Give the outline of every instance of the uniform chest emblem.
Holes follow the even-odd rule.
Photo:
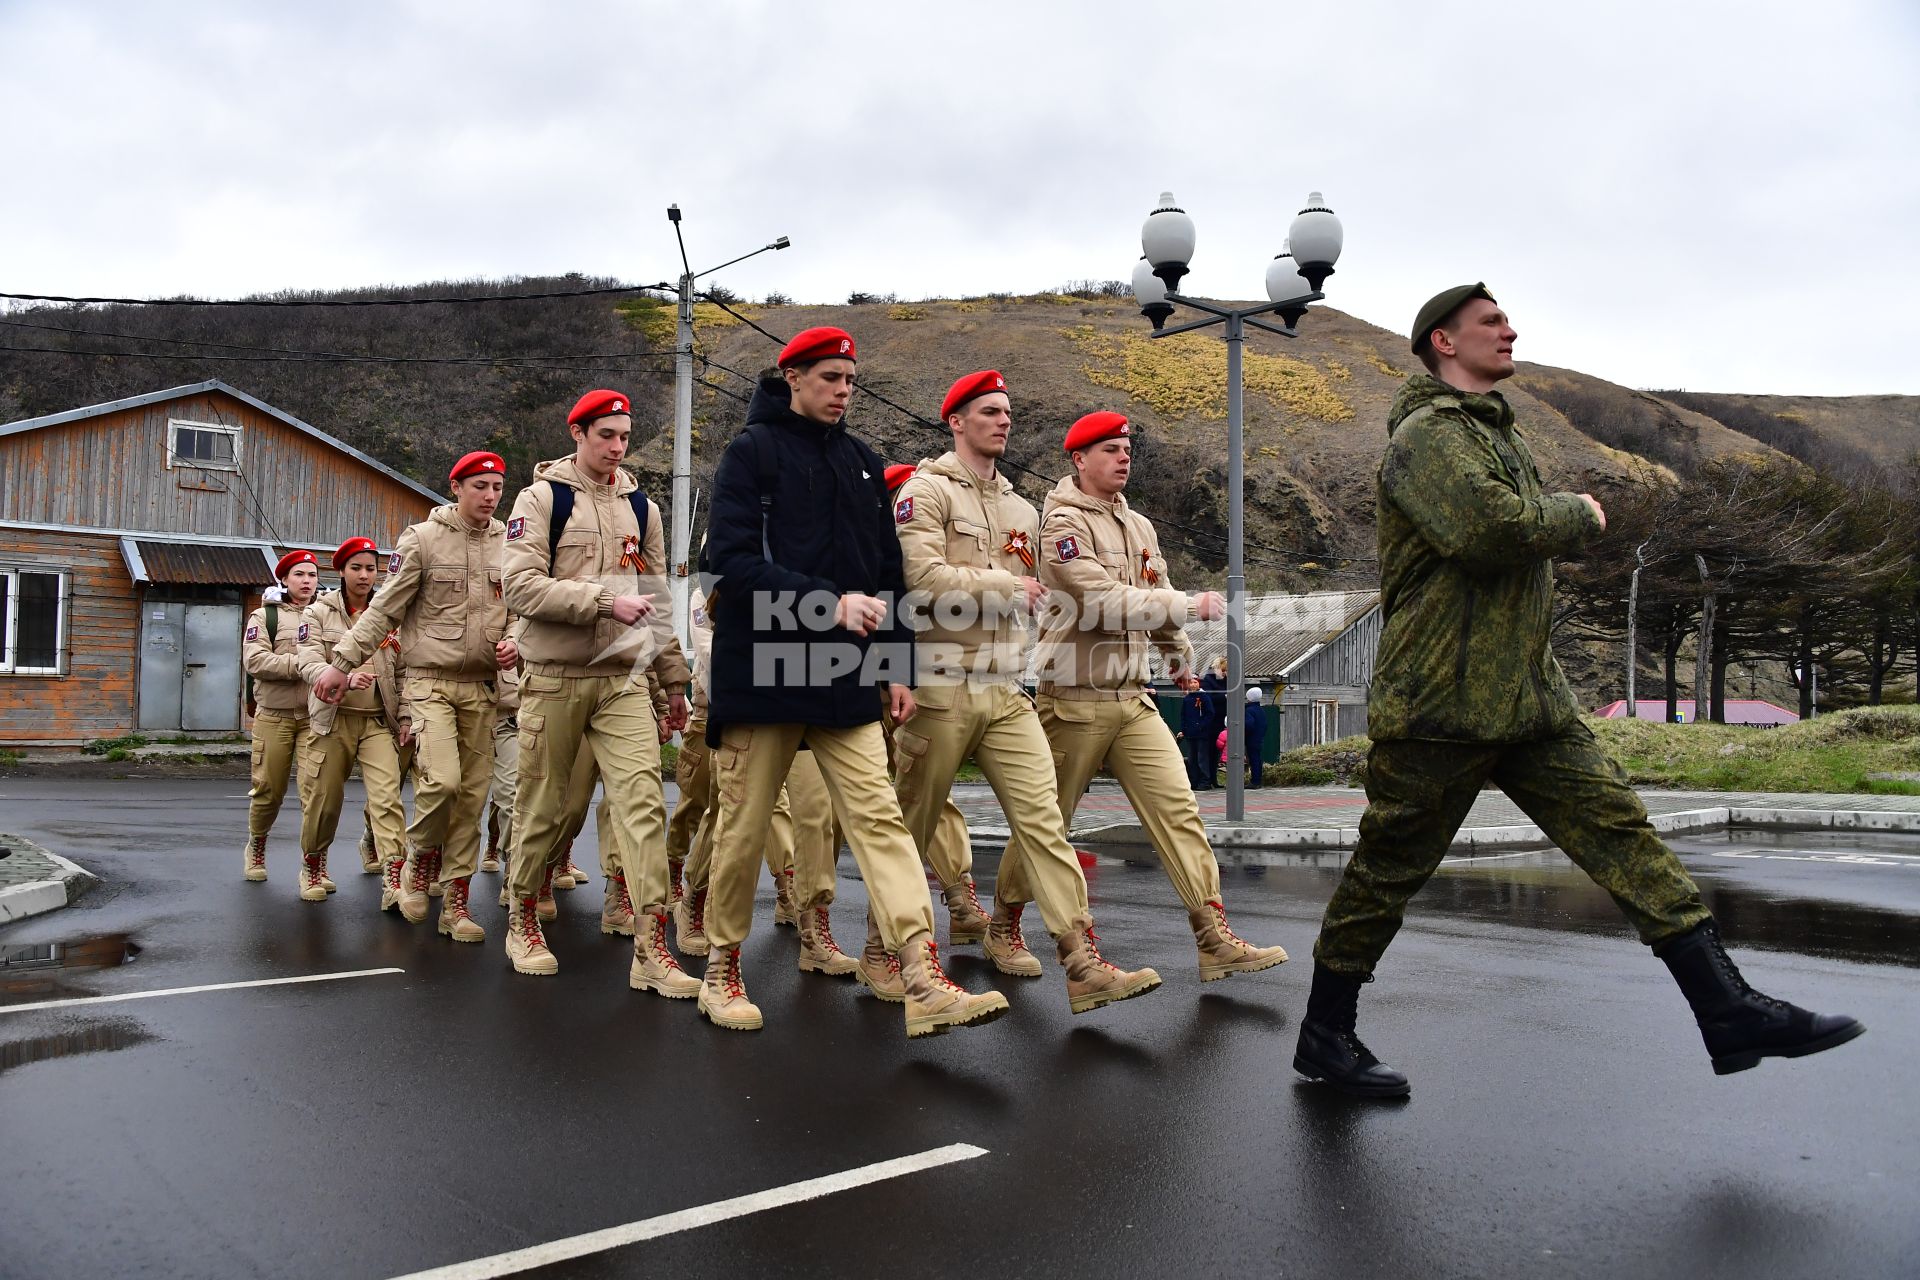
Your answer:
[[[1057,558],[1063,563],[1077,559],[1080,554],[1080,549],[1076,537],[1070,536],[1057,540],[1056,547]]]
[[[398,573],[402,564],[402,555],[400,551],[396,549],[390,556],[388,564],[388,571],[389,575]]]
[[[903,524],[911,521],[914,513],[914,499],[911,495],[903,498],[895,505],[895,514],[896,524]]]
[[[246,635],[246,640],[250,642],[257,641],[260,634],[260,629],[258,625],[248,627]]]
[[[1151,556],[1148,549],[1143,548],[1141,555],[1141,576],[1149,586],[1158,584],[1160,575],[1151,565]]]
[[[1009,532],[1003,551],[1016,555],[1029,570],[1034,569],[1034,556],[1027,533],[1023,530],[1015,530]]]
[[[647,573],[647,567],[640,550],[640,539],[636,536],[628,535],[622,539],[622,551],[619,561],[620,567],[630,567],[637,573]]]
[[[304,644],[308,642],[310,629],[308,624],[303,623],[299,625],[297,632],[297,643]]]
[[[526,517],[516,516],[508,520],[506,538],[510,541],[521,539],[525,533]]]

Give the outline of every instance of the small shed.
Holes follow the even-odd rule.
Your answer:
[[[1266,701],[1279,707],[1277,747],[1282,751],[1367,732],[1366,706],[1382,625],[1378,591],[1248,595],[1244,663],[1247,680],[1278,693]],[[1226,622],[1190,622],[1186,629],[1194,647],[1197,668],[1204,674],[1226,651]],[[1177,697],[1172,720],[1177,726]]]
[[[70,746],[140,731],[213,736],[242,728],[241,628],[285,551],[303,548],[325,557],[347,536],[364,535],[390,549],[404,527],[423,518],[443,497],[326,433],[221,381],[211,380],[0,425],[0,745]]]

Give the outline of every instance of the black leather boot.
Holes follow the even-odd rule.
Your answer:
[[[1751,1069],[1767,1056],[1800,1057],[1830,1049],[1859,1036],[1866,1028],[1851,1016],[1818,1014],[1769,997],[1751,989],[1723,947],[1715,924],[1711,919],[1686,934],[1655,947],[1655,954],[1665,962],[1694,1012],[1716,1075]]]
[[[1361,1097],[1405,1097],[1411,1092],[1407,1076],[1381,1063],[1356,1035],[1358,994],[1366,979],[1340,974],[1316,962],[1306,1015],[1301,1025],[1293,1065],[1295,1070],[1307,1078],[1321,1080],[1337,1090]]]

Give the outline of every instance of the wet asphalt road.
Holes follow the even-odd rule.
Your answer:
[[[337,844],[338,896],[321,907],[296,900],[290,805],[261,886],[239,877],[244,783],[0,780],[0,829],[20,831],[104,875],[107,884],[67,910],[0,930],[0,951],[21,960],[38,944],[127,935],[139,953],[119,968],[4,971],[0,1009],[25,1001],[394,966],[405,974],[0,1014],[0,1276],[385,1277],[516,1249],[962,1142],[989,1155],[529,1272],[544,1276],[1794,1276],[1911,1277],[1920,1273],[1920,994],[1920,841],[1791,834],[1688,838],[1680,843],[1749,977],[1770,993],[1864,1018],[1870,1034],[1830,1054],[1716,1079],[1665,970],[1630,939],[1611,903],[1554,852],[1450,864],[1433,880],[1362,1004],[1362,1033],[1415,1082],[1408,1104],[1354,1104],[1296,1079],[1289,1066],[1315,925],[1338,872],[1335,863],[1229,867],[1224,892],[1239,931],[1288,946],[1296,960],[1271,973],[1200,986],[1182,911],[1159,870],[1108,856],[1089,875],[1102,938],[1116,960],[1158,967],[1167,985],[1151,996],[1071,1019],[1051,956],[1043,982],[1003,980],[963,948],[949,968],[974,988],[993,980],[1014,1010],[992,1027],[908,1044],[897,1008],[793,967],[793,933],[772,928],[765,888],[746,971],[769,1028],[753,1037],[712,1030],[684,1003],[626,990],[627,943],[597,933],[598,886],[561,895],[557,981],[514,976],[500,951],[495,876],[475,895],[490,941],[465,948],[376,912],[377,883]],[[843,856],[839,932],[854,941],[865,893]]]

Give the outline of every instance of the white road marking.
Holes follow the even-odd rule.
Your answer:
[[[99,996],[69,998],[11,1005],[0,1005],[0,1014],[33,1010],[110,1003],[192,993],[323,982],[374,976],[405,973],[400,967],[375,969],[203,985]]]
[[[1550,850],[1539,848],[1494,855],[1468,855],[1452,856],[1443,858],[1440,865],[1451,865],[1480,863],[1517,858],[1537,856]]]
[[[706,1226],[987,1155],[987,1150],[969,1144],[958,1143],[837,1173],[508,1252],[410,1274],[396,1280],[488,1280]]]
[[[1810,862],[1839,865],[1889,866],[1920,870],[1920,856],[1888,853],[1849,853],[1806,851],[1785,851],[1781,852],[1718,852],[1712,856],[1743,860],[1779,860]]]

